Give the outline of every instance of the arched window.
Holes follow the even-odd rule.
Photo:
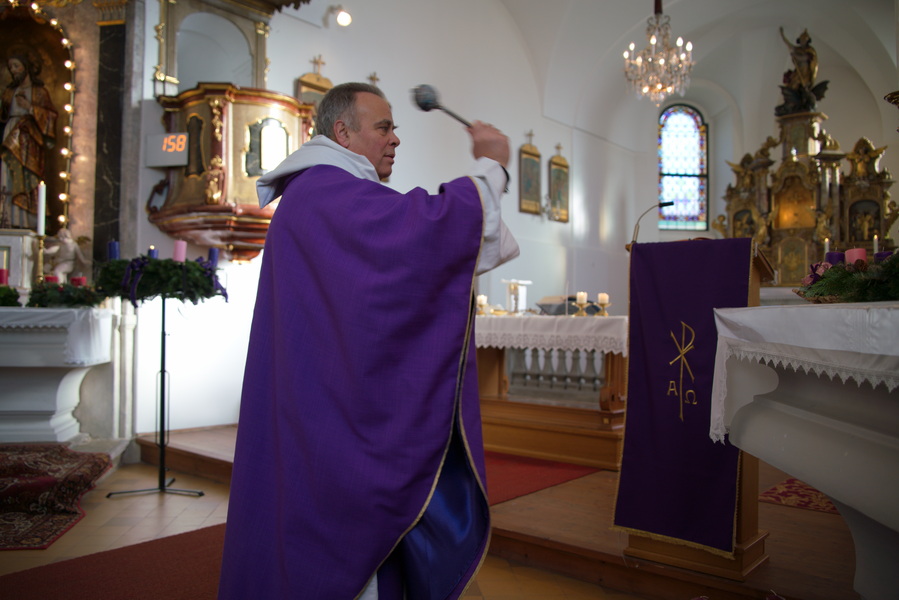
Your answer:
[[[701,114],[696,109],[686,105],[673,105],[663,111],[659,120],[658,151],[659,183],[659,202],[674,202],[673,206],[661,207],[659,217],[659,229],[674,230],[708,230],[708,129]]]

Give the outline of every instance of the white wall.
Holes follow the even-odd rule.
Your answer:
[[[403,191],[419,185],[434,193],[441,182],[462,174],[470,161],[468,137],[460,125],[444,114],[420,112],[410,101],[410,88],[423,82],[435,85],[447,106],[465,117],[491,122],[509,135],[514,150],[526,142],[528,130],[543,157],[542,194],[547,194],[546,166],[558,143],[571,166],[571,222],[559,223],[518,211],[517,158],[509,165],[513,183],[503,202],[506,221],[521,245],[522,257],[480,278],[479,288],[494,304],[506,301],[502,279],[533,279],[528,295],[531,306],[543,296],[581,291],[610,293],[613,314],[627,314],[627,244],[637,216],[656,200],[656,106],[634,99],[623,83],[621,51],[631,39],[641,45],[649,6],[629,0],[566,0],[550,4],[542,0],[384,0],[354,3],[352,27],[323,26],[326,0],[315,0],[299,9],[286,9],[272,18],[267,50],[271,62],[267,88],[292,95],[297,77],[312,70],[312,57],[323,56],[322,74],[336,83],[366,79],[373,71],[391,102],[402,142],[390,186]],[[675,32],[693,40],[699,61],[686,100],[700,107],[711,124],[712,217],[724,208],[721,197],[733,177],[725,161],[735,162],[777,132],[773,112],[780,99],[777,83],[790,60],[776,27],[783,24],[791,39],[808,26],[821,60],[819,79],[831,79],[831,88],[819,108],[830,117],[825,126],[848,150],[860,134],[869,136],[876,145],[891,145],[882,164],[899,174],[899,113],[880,98],[897,87],[894,38],[886,51],[873,39],[884,35],[884,12],[877,0],[861,0],[857,9],[835,0],[684,0],[665,4]],[[248,265],[221,265],[230,301],[217,298],[195,306],[168,301],[168,341],[172,429],[235,423],[260,257]],[[159,305],[156,301],[140,308],[137,386],[137,431],[154,431],[156,376],[159,366]],[[171,256],[172,240],[152,226],[140,209],[136,234],[140,251],[155,243],[163,256]],[[145,77],[150,82],[157,55],[153,27],[158,21],[156,2],[147,2]],[[162,173],[144,168],[132,201],[142,205]],[[161,132],[158,105],[148,96],[144,109],[144,134]],[[641,225],[640,241],[686,238],[683,233],[659,233],[648,216]],[[895,14],[889,9],[887,35],[895,36]],[[205,255],[206,249],[190,246],[187,256]],[[846,18],[834,16],[835,10],[855,11]]]

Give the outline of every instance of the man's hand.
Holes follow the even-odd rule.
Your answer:
[[[490,158],[500,163],[504,168],[508,166],[510,155],[510,150],[509,139],[500,131],[491,125],[478,121],[474,121],[468,130],[472,138],[472,153],[475,159],[482,157]]]

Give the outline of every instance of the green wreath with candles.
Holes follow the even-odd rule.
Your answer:
[[[156,297],[172,298],[197,304],[199,301],[221,295],[227,300],[227,292],[218,280],[215,267],[209,261],[199,258],[195,261],[180,262],[170,259],[159,259],[142,256],[131,260],[119,259],[103,263],[96,280],[96,290],[107,297],[120,297],[128,299],[135,307],[140,303]]]
[[[68,283],[41,282],[33,285],[26,306],[39,308],[56,307],[94,307],[103,302],[107,296],[101,292],[86,286],[74,286]]]
[[[899,259],[896,253],[876,264],[868,264],[860,259],[853,264],[839,263],[835,265],[825,262],[813,264],[810,268],[810,274],[803,279],[803,287],[793,291],[808,301],[818,303],[853,302],[871,302],[899,300]]]

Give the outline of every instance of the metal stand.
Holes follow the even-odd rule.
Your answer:
[[[158,425],[156,435],[156,443],[159,453],[158,487],[136,490],[111,492],[107,494],[107,498],[117,495],[155,492],[185,495],[203,496],[205,492],[197,490],[174,489],[169,487],[175,480],[174,476],[166,481],[166,468],[165,453],[168,442],[168,429],[166,417],[166,394],[168,374],[166,368],[166,318],[165,313],[166,299],[162,297],[161,348],[161,361],[159,386]]]

